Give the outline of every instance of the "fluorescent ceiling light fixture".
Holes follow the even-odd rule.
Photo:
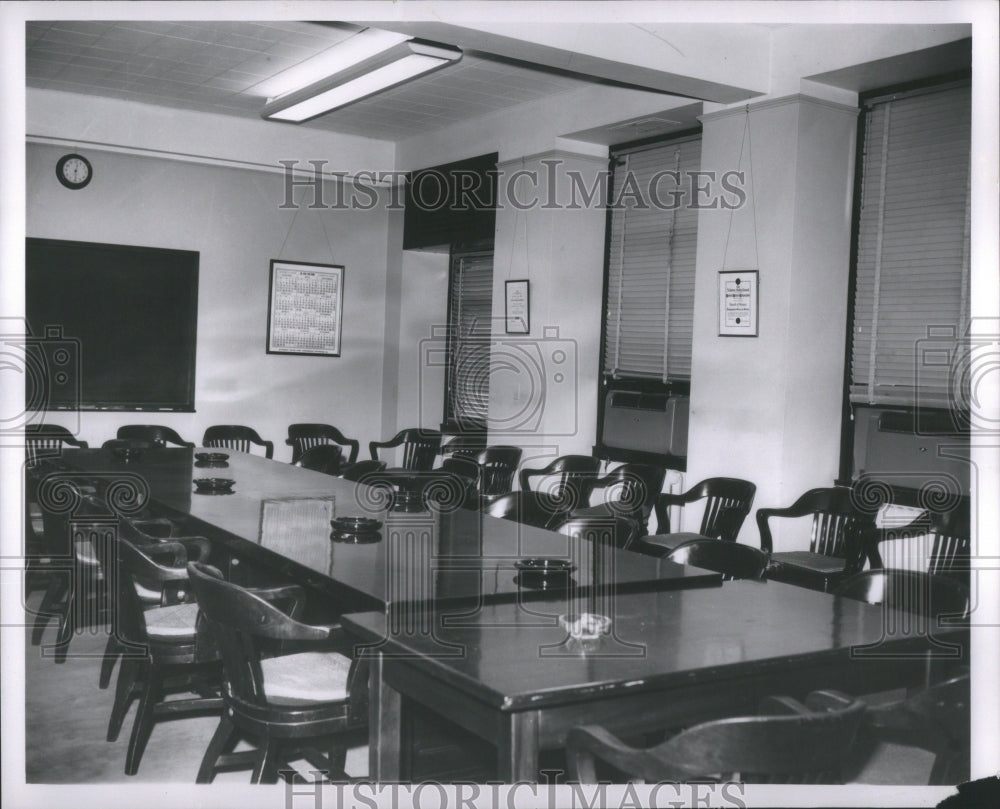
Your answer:
[[[368,27],[351,35],[321,52],[255,85],[251,90],[256,94],[273,99],[286,93],[306,87],[320,80],[347,69],[410,39],[407,35]]]
[[[301,122],[452,63],[461,58],[461,50],[414,41],[406,41],[341,71],[321,79],[299,90],[295,90],[268,101],[261,112],[262,117],[275,120]]]

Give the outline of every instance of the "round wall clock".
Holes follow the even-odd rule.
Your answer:
[[[60,158],[56,167],[56,174],[58,179],[65,187],[75,190],[84,188],[90,181],[93,174],[91,165],[87,159],[79,154],[71,153]]]

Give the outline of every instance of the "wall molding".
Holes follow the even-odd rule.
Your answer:
[[[145,147],[130,146],[122,144],[28,133],[25,139],[27,143],[68,148],[78,151],[84,149],[180,162],[278,174],[285,175],[285,167],[278,163],[270,163],[244,160]],[[332,182],[340,181],[350,183],[355,185],[359,182],[356,175],[329,171],[320,171],[319,174],[325,179]],[[304,168],[292,168],[293,176],[299,179],[308,179],[314,176],[313,167],[308,162],[296,164]],[[365,181],[364,186],[389,187],[395,184],[387,181],[379,182]]]

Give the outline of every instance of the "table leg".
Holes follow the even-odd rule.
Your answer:
[[[523,781],[532,782],[537,781],[539,764],[538,760],[539,754],[538,724],[539,716],[537,711],[509,713],[503,716],[503,724],[498,742],[497,776],[502,781],[509,784]]]
[[[369,698],[369,762],[370,770],[369,777],[378,783],[399,781],[401,773],[402,736],[401,695],[384,681],[383,674],[384,659],[382,654],[378,654],[371,660],[370,671]]]

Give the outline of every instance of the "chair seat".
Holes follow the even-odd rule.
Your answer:
[[[790,551],[771,554],[773,564],[800,567],[822,574],[840,573],[844,570],[845,560],[841,558],[827,556],[808,551]]]
[[[195,629],[199,606],[195,603],[183,603],[148,610],[143,614],[146,625],[147,633],[151,639],[164,638],[194,637],[196,633]]]
[[[292,705],[341,701],[347,698],[348,688],[348,676],[351,664],[350,659],[336,652],[303,652],[289,655],[261,660],[265,696],[270,703]]]
[[[706,538],[700,534],[688,532],[680,532],[671,534],[651,535],[640,538],[635,544],[632,549],[649,555],[664,556],[682,544],[693,540]]]

